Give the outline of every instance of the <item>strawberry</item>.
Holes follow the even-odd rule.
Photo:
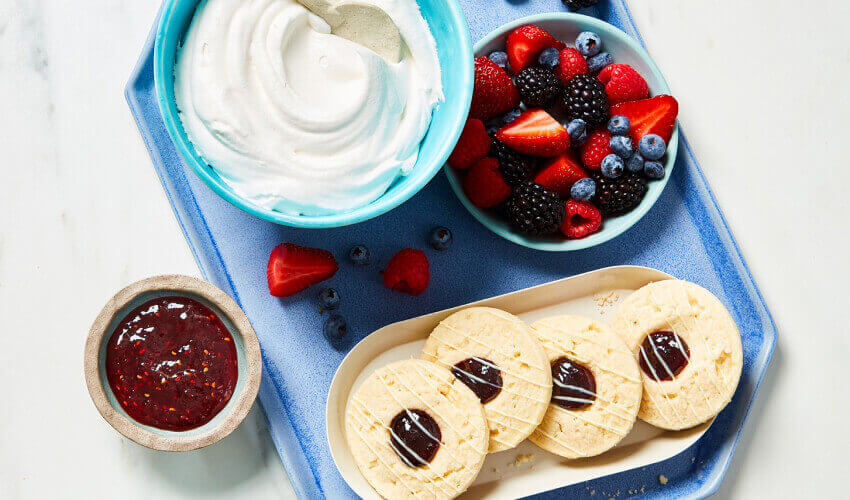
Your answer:
[[[515,151],[526,154],[546,157],[559,155],[568,149],[570,144],[569,134],[566,128],[558,122],[543,109],[531,109],[524,112],[517,118],[500,129],[496,134],[496,138]]]
[[[401,250],[393,256],[384,272],[383,281],[388,288],[413,295],[420,295],[428,287],[430,276],[429,263],[425,254],[420,250],[408,248]]]
[[[469,199],[475,206],[485,208],[494,206],[504,201],[510,196],[511,190],[505,181],[500,171],[498,160],[491,158],[484,158],[474,165],[469,171],[463,183],[463,189]]]
[[[614,153],[609,146],[611,135],[606,129],[597,129],[589,135],[584,145],[581,150],[581,158],[582,162],[586,168],[594,170],[599,170],[603,159],[609,154]]]
[[[338,265],[332,254],[325,250],[300,246],[292,243],[284,243],[273,249],[270,256],[267,269],[268,284],[271,295],[278,297],[286,297],[296,294],[312,285],[331,278],[338,271]]]
[[[535,64],[540,53],[545,49],[551,47],[561,50],[565,47],[565,44],[554,37],[543,29],[533,25],[527,25],[518,28],[509,34],[506,41],[506,50],[511,71],[516,74],[528,67]]]
[[[628,118],[631,126],[630,133],[634,144],[638,144],[641,138],[648,134],[656,134],[660,136],[668,143],[674,129],[678,112],[678,103],[671,95],[660,95],[651,98],[637,101],[624,102],[611,107],[610,115],[623,115]]]
[[[469,168],[487,155],[491,146],[491,139],[487,134],[484,124],[481,120],[470,118],[467,121],[456,145],[448,160],[449,165],[457,169],[464,170]]]
[[[538,184],[562,196],[569,197],[570,193],[570,189],[575,182],[583,178],[588,177],[588,175],[572,152],[568,151],[548,162],[533,180]]]
[[[642,76],[630,66],[626,64],[611,64],[602,69],[598,76],[599,80],[603,83],[611,105],[621,102],[638,100],[647,98],[649,95],[649,90],[648,85]]]
[[[513,82],[505,70],[486,57],[475,57],[474,64],[474,85],[469,117],[483,120],[487,120],[502,114],[515,107],[519,104],[519,94]]]
[[[574,76],[581,74],[586,74],[589,70],[585,59],[578,50],[572,47],[568,47],[561,50],[559,57],[559,64],[555,71],[562,85],[566,85]]]
[[[599,230],[602,224],[602,219],[600,211],[590,202],[571,199],[566,202],[565,211],[565,216],[560,228],[562,233],[568,238],[573,239],[583,238]]]

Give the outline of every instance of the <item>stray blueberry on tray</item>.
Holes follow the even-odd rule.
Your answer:
[[[571,145],[576,147],[583,145],[587,137],[587,123],[582,119],[574,119],[566,125],[571,141]]]
[[[597,4],[599,0],[562,0],[565,6],[571,11],[576,11],[580,9],[592,6]]]
[[[616,154],[625,160],[631,158],[634,152],[634,147],[631,139],[627,136],[615,136],[610,139],[609,144],[610,149]]]
[[[603,52],[587,59],[588,70],[593,73],[598,73],[607,66],[614,63],[613,58],[608,52]]]
[[[367,247],[363,245],[357,245],[352,247],[349,253],[349,257],[352,263],[357,266],[364,266],[368,265],[370,260],[370,256],[369,251]]]
[[[631,172],[639,172],[643,170],[645,161],[643,157],[636,151],[626,162],[626,169]]]
[[[615,154],[609,154],[602,160],[601,167],[602,174],[606,177],[614,179],[620,177],[624,171],[624,163],[622,158]]]
[[[538,58],[538,63],[542,66],[548,68],[553,68],[559,65],[559,57],[560,51],[556,48],[550,47],[543,50],[540,54]]]
[[[440,226],[433,229],[430,238],[430,243],[433,248],[437,250],[446,250],[451,244],[453,239],[451,231],[448,228]]]
[[[508,61],[508,57],[506,52],[502,51],[493,51],[488,57],[492,62],[499,66],[503,68],[505,67]]]
[[[660,162],[656,161],[649,161],[645,163],[644,169],[644,173],[648,178],[653,179],[660,179],[664,177],[664,166]]]
[[[319,294],[319,300],[321,307],[325,310],[334,310],[339,306],[340,302],[340,295],[338,291],[332,288],[324,288]]]
[[[327,319],[324,324],[323,331],[324,335],[330,340],[338,340],[344,337],[347,333],[348,328],[346,320],[340,314],[334,314]]]
[[[570,194],[571,198],[582,201],[588,201],[595,195],[596,189],[596,184],[594,180],[590,178],[583,178],[574,183],[570,190]]]
[[[643,157],[648,160],[658,160],[662,158],[666,150],[666,144],[663,138],[656,134],[647,134],[640,139],[638,146],[638,150]]]
[[[617,115],[612,117],[609,121],[608,126],[608,130],[611,134],[616,135],[625,135],[629,131],[630,125],[628,118],[622,115]]]
[[[602,48],[602,39],[597,33],[586,31],[579,34],[576,40],[575,45],[576,49],[583,55],[586,57],[591,57],[600,53]]]

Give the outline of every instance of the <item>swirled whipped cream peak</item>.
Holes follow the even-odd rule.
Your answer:
[[[415,163],[435,107],[443,97],[436,43],[414,0],[358,0],[382,9],[394,22],[403,41],[401,61],[391,64],[366,47],[330,33],[330,25],[294,0],[208,0],[201,3],[186,34],[175,68],[175,98],[186,133],[200,156],[240,195],[261,206],[288,214],[321,215],[344,212],[364,206],[381,196],[398,177],[408,174]]]

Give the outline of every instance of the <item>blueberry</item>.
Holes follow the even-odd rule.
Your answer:
[[[636,151],[626,162],[626,169],[631,172],[639,172],[643,170],[645,161],[643,157]]]
[[[664,167],[660,162],[656,161],[646,161],[644,168],[644,172],[645,176],[651,179],[659,179],[663,178],[665,174]]]
[[[584,201],[590,200],[596,194],[596,184],[594,180],[590,178],[584,178],[575,182],[571,188],[570,194],[573,199]]]
[[[616,115],[611,118],[608,123],[608,129],[611,134],[616,135],[625,135],[629,131],[630,125],[628,118],[622,115]]]
[[[430,238],[430,243],[433,248],[437,250],[444,250],[451,246],[453,238],[451,231],[445,227],[440,226],[433,229]]]
[[[587,59],[587,63],[589,71],[593,73],[597,73],[607,66],[614,63],[613,58],[608,52],[603,52]]]
[[[631,158],[634,152],[634,147],[631,138],[627,136],[613,136],[609,141],[609,147],[619,156],[625,160]]]
[[[542,51],[538,58],[538,62],[541,66],[549,68],[553,68],[559,65],[559,50],[550,46]]]
[[[357,245],[352,247],[349,253],[349,257],[351,261],[354,265],[360,266],[364,266],[368,265],[370,260],[370,256],[369,251],[367,247],[363,245]]]
[[[571,141],[572,146],[581,146],[585,142],[587,135],[587,125],[585,121],[581,119],[574,119],[566,125]]]
[[[323,331],[324,335],[330,340],[338,340],[344,337],[347,333],[348,327],[345,319],[340,314],[334,314],[327,319],[324,324]]]
[[[602,41],[599,35],[593,32],[586,31],[579,34],[576,40],[575,45],[576,49],[585,57],[590,57],[599,54],[602,48]]]
[[[506,113],[502,117],[502,124],[504,125],[511,122],[515,120],[522,114],[522,110],[518,108],[514,108]]]
[[[319,294],[319,301],[322,308],[326,310],[334,310],[339,306],[340,302],[340,295],[338,291],[332,288],[324,288]]]
[[[661,137],[655,134],[647,134],[640,139],[638,147],[640,153],[646,160],[658,160],[662,158],[666,150],[666,143]]]
[[[615,154],[609,154],[601,161],[601,171],[604,176],[610,178],[618,178],[623,174],[624,168],[624,163],[622,158]]]
[[[508,61],[508,57],[506,52],[500,51],[493,51],[488,57],[492,62],[499,66],[503,68],[505,67]]]

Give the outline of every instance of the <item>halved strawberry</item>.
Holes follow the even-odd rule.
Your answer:
[[[270,256],[267,269],[268,284],[271,295],[279,297],[285,297],[293,295],[315,284],[330,278],[338,271],[338,265],[331,253],[325,250],[300,246],[292,243],[284,243],[273,249]]]
[[[667,95],[660,95],[647,99],[620,103],[611,107],[610,112],[611,116],[618,115],[624,115],[630,120],[630,134],[634,143],[637,144],[642,137],[648,134],[656,134],[662,137],[668,144],[674,129],[678,112],[678,103],[674,97]]]
[[[515,151],[531,155],[548,157],[558,155],[569,149],[570,141],[568,130],[544,110],[540,109],[531,109],[524,112],[516,119],[506,125],[496,133],[496,138]]]
[[[467,169],[486,156],[490,149],[492,140],[487,134],[484,124],[481,120],[470,118],[466,123],[454,149],[447,161],[451,167],[461,170]]]
[[[588,176],[587,172],[583,169],[580,163],[575,157],[571,151],[566,152],[548,162],[537,175],[533,181],[562,196],[569,197],[570,189],[575,182]]]
[[[486,57],[475,57],[474,64],[474,85],[469,117],[483,120],[487,120],[502,114],[515,107],[519,104],[520,98],[518,91],[513,82],[505,70]]]
[[[518,28],[509,34],[506,41],[506,50],[511,71],[515,74],[536,63],[539,54],[546,48],[553,47],[561,51],[566,45],[541,28],[533,25],[527,25]]]

